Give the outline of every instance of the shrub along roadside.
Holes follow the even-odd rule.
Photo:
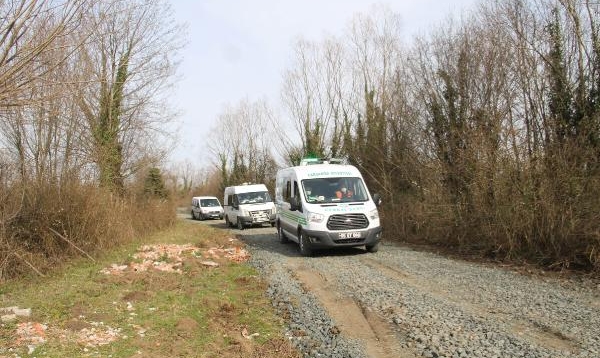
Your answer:
[[[71,184],[31,184],[25,185],[17,185],[7,188],[0,199],[0,282],[15,277],[32,274],[44,276],[57,265],[73,257],[87,256],[92,257],[110,248],[130,242],[137,236],[147,234],[173,224],[176,220],[174,206],[168,201],[130,197],[126,198],[115,196],[104,190],[91,185]]]
[[[282,335],[282,320],[276,317],[268,300],[264,295],[265,285],[248,265],[236,263],[226,258],[208,254],[211,247],[239,247],[240,243],[228,237],[225,233],[196,223],[180,222],[171,228],[111,250],[95,262],[85,258],[73,260],[69,266],[55,272],[49,277],[32,277],[27,280],[12,281],[2,287],[0,297],[0,307],[15,306],[32,309],[32,316],[0,326],[0,350],[0,356],[12,348],[14,353],[24,353],[33,348],[36,355],[77,357],[95,354],[100,356],[127,357],[137,354],[147,357],[182,356],[209,357],[299,357]],[[181,253],[182,263],[165,254],[155,259],[175,263],[182,273],[153,270],[143,271],[125,270],[119,274],[106,274],[101,272],[104,268],[139,262],[132,254],[143,245],[158,244],[193,244],[194,252]],[[26,323],[42,325],[43,342],[30,344],[17,333]],[[218,263],[218,267],[202,264],[208,260]]]

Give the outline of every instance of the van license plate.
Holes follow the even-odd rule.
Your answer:
[[[344,233],[339,233],[339,239],[346,239],[357,238],[361,238],[361,232],[346,232]]]

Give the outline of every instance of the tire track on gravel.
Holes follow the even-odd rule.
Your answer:
[[[374,313],[364,309],[353,300],[339,292],[336,288],[335,278],[302,265],[298,260],[290,260],[288,267],[291,273],[305,288],[309,292],[315,295],[338,326],[340,333],[350,338],[359,340],[363,342],[368,356],[374,358],[415,358],[414,353],[400,346],[396,334],[391,325]]]
[[[400,281],[418,290],[443,301],[449,302],[457,306],[466,313],[476,317],[480,317],[491,322],[497,321],[501,322],[508,328],[510,333],[517,337],[539,345],[557,350],[577,351],[579,347],[573,339],[551,328],[538,323],[516,318],[508,313],[504,313],[500,309],[496,310],[491,310],[487,308],[455,298],[449,290],[442,289],[440,285],[423,283],[424,279],[419,279],[401,270],[382,263],[370,258],[359,258],[364,264],[378,271],[392,279]]]

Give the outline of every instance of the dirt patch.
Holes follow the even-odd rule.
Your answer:
[[[189,337],[193,336],[197,332],[199,328],[199,323],[198,325],[197,321],[192,318],[188,317],[184,317],[177,322],[176,326],[177,332],[178,330],[178,335],[185,337]]]
[[[84,329],[88,329],[92,327],[93,326],[89,323],[75,318],[68,320],[64,325],[64,329],[75,332],[80,331]]]
[[[147,300],[153,296],[153,295],[148,292],[136,291],[126,293],[123,297],[122,300],[135,302],[136,301],[143,301]]]
[[[387,358],[416,357],[410,352],[400,346],[392,328],[388,323],[369,311],[366,315],[361,308],[353,299],[346,297],[341,293],[336,291],[335,282],[331,282],[329,277],[325,276],[320,273],[302,266],[291,267],[293,273],[306,289],[316,296],[326,309],[331,317],[337,323],[335,328],[341,334],[351,338],[360,340],[364,343],[368,356],[374,358]]]

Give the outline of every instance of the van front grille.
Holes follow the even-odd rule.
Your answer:
[[[270,219],[271,210],[258,210],[256,211],[251,211],[249,212],[251,217],[252,217],[253,222],[268,222]]]
[[[329,217],[327,224],[327,228],[330,230],[344,230],[363,229],[368,227],[369,223],[367,217],[363,214],[337,214]]]

